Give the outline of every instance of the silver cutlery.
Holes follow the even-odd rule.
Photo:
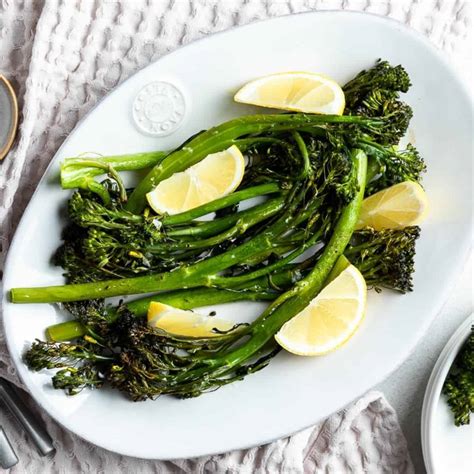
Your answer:
[[[12,414],[18,421],[36,446],[41,455],[45,456],[55,451],[51,438],[43,425],[39,422],[37,418],[26,405],[19,394],[17,389],[8,381],[0,376],[0,398]]]
[[[18,463],[18,458],[9,441],[2,427],[0,425],[0,467],[3,469],[8,469],[12,467]]]

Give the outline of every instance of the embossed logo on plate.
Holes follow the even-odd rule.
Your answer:
[[[150,83],[141,89],[134,101],[133,106],[133,115],[135,123],[140,131],[150,135],[159,136],[167,135],[175,131],[181,124],[185,116],[186,106],[185,100],[183,95],[177,87],[170,83],[162,81],[158,81]]]

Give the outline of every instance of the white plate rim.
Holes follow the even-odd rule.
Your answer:
[[[452,335],[444,347],[435,364],[431,374],[426,388],[422,406],[421,425],[421,436],[423,457],[428,474],[435,472],[433,445],[433,427],[434,419],[438,403],[445,380],[452,365],[461,348],[470,335],[471,327],[474,323],[474,313],[471,313],[460,325]]]
[[[391,26],[401,30],[406,35],[421,43],[434,54],[441,64],[451,72],[456,85],[469,100],[472,106],[474,98],[471,91],[454,70],[450,61],[422,34],[395,19],[367,12],[348,10],[326,10],[320,11],[300,12],[267,19],[258,20],[245,25],[238,26],[203,37],[180,47],[164,55],[159,59],[137,71],[102,97],[86,115],[81,118],[58,149],[45,171],[34,192],[32,198],[36,195],[39,186],[45,181],[50,169],[55,161],[56,157],[74,133],[97,107],[112,93],[123,87],[126,87],[127,82],[142,70],[152,66],[168,55],[186,48],[191,48],[202,41],[206,41],[217,35],[232,33],[236,30],[242,30],[255,27],[262,23],[281,21],[296,16],[322,15],[327,16],[353,16],[370,17],[372,21]],[[457,279],[451,279],[440,296],[438,304],[432,307],[430,319],[426,318],[411,346],[407,347],[405,353],[401,354],[397,363],[373,384],[376,385],[388,377],[399,368],[414,350],[417,344],[439,313]],[[86,434],[76,432],[65,420],[59,421],[56,414],[52,412],[32,394],[37,404],[44,410],[60,425],[85,440],[93,443],[105,449],[125,455],[142,459],[168,460],[177,458],[136,455],[135,449],[118,451],[106,446],[90,440]],[[6,339],[7,346],[19,377],[23,384],[29,388],[28,384],[22,375],[23,365],[21,357],[17,357],[7,336]],[[269,438],[262,439],[258,444],[263,445],[311,426],[321,420],[311,418],[306,425],[289,432],[279,433]],[[458,256],[459,260],[464,259],[471,247],[470,239],[465,238]],[[210,451],[196,453],[192,452],[184,457],[190,457],[219,454],[223,451]],[[3,281],[7,280],[10,256],[9,251],[5,260]],[[253,443],[247,444],[243,443],[230,449],[246,449],[257,445]],[[28,209],[26,209],[20,221],[9,247],[12,248],[23,218]],[[2,318],[4,333],[7,334],[9,322]],[[8,302],[7,292],[4,291],[3,302]],[[361,396],[363,392],[356,395],[355,399]],[[341,405],[337,410],[341,409],[346,405]]]

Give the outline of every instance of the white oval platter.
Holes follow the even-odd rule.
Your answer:
[[[425,39],[398,23],[380,17],[350,12],[325,12],[286,16],[235,29],[195,42],[164,57],[131,77],[103,100],[75,129],[57,153],[25,212],[10,249],[4,275],[4,324],[10,352],[22,379],[40,406],[66,428],[95,444],[115,452],[142,458],[166,459],[198,456],[262,444],[304,428],[339,409],[383,379],[409,356],[439,310],[464,259],[471,241],[472,207],[471,181],[472,177],[472,103],[468,93],[441,55]],[[255,112],[255,108],[232,103],[233,92],[247,80],[278,71],[305,70],[324,73],[343,83],[363,68],[371,66],[378,57],[404,64],[414,85],[405,98],[414,108],[411,134],[429,167],[424,183],[431,205],[431,214],[422,227],[422,235],[417,245],[415,291],[408,295],[371,293],[366,318],[355,337],[341,349],[324,357],[300,358],[282,352],[266,369],[210,394],[184,401],[166,397],[154,401],[135,403],[110,390],[84,391],[72,399],[51,388],[49,375],[30,372],[21,361],[22,353],[32,340],[43,337],[44,327],[66,318],[54,305],[13,305],[8,300],[6,291],[11,287],[56,284],[61,282],[61,270],[50,265],[50,257],[60,242],[61,210],[69,194],[61,189],[55,178],[61,159],[85,152],[118,154],[174,147],[196,132],[236,116]],[[133,121],[132,107],[137,96],[146,85],[155,81],[171,83],[183,93],[187,115],[174,133],[160,138],[141,133]],[[254,304],[239,303],[217,309],[222,317],[252,319],[262,307]]]

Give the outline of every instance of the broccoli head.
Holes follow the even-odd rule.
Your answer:
[[[379,60],[373,68],[361,72],[343,87],[346,100],[346,113],[352,115],[361,115],[369,117],[378,117],[383,119],[383,126],[374,131],[378,142],[382,144],[397,144],[406,131],[413,114],[410,106],[399,100],[399,92],[407,92],[411,84],[407,73],[402,66],[392,66],[386,61]]]
[[[368,286],[378,291],[382,288],[392,289],[404,293],[412,291],[413,287],[412,277],[414,269],[415,243],[420,234],[420,229],[417,225],[401,229],[386,229],[379,231],[368,228],[355,232],[352,240],[345,252],[345,257],[362,272]]]

